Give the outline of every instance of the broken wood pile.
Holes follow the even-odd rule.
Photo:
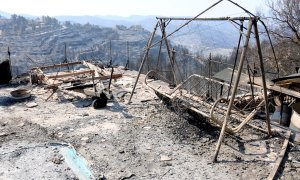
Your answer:
[[[87,81],[98,80],[105,80],[110,79],[110,73],[107,69],[101,68],[89,62],[85,61],[78,61],[76,62],[64,63],[45,66],[32,68],[30,72],[31,80],[32,83],[43,83],[49,85],[53,85],[58,86],[64,83],[72,83],[76,82],[79,83],[83,83]],[[56,72],[46,73],[45,74],[43,70],[47,70],[70,66],[74,66],[75,65],[82,65],[86,68],[82,68],[78,70],[59,71]],[[116,79],[122,77],[122,74],[114,74],[111,79]]]
[[[102,97],[107,96],[102,93],[107,90],[107,94],[110,94],[110,84],[112,79],[117,79],[122,77],[122,74],[113,74],[113,66],[111,71],[107,70],[111,68],[105,68],[87,61],[77,61],[75,62],[64,63],[31,68],[30,75],[31,83],[44,84],[46,89],[52,89],[52,94],[45,100],[47,100],[59,89],[64,89],[68,90],[75,89],[83,89],[87,87],[93,87],[93,92],[87,91],[83,91],[86,95],[95,97],[93,104],[94,108],[99,108],[102,103],[106,105],[107,99]],[[109,84],[108,89],[104,86],[102,82],[104,80],[109,80]],[[103,99],[106,102],[101,103]],[[72,67],[72,70],[69,68]]]

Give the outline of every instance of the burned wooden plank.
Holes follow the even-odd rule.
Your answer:
[[[103,70],[99,67],[91,63],[84,61],[81,63],[90,69],[95,71],[95,77],[99,77],[102,73]]]
[[[77,81],[83,82],[85,81],[89,81],[93,80],[93,78],[80,78],[80,79],[64,80],[63,82],[65,83]],[[110,79],[111,76],[100,76],[98,77],[94,77],[94,81],[95,80],[106,80]],[[112,79],[117,79],[122,77],[124,75],[120,74],[113,74],[112,77]]]
[[[284,87],[279,86],[275,84],[271,81],[267,81],[266,85],[267,89],[282,93],[296,98],[300,98],[300,92],[295,91]],[[255,77],[254,79],[254,83],[260,86],[262,86],[262,81],[260,77]]]
[[[290,135],[291,135],[291,131],[288,131],[287,136],[284,141],[280,154],[279,154],[275,163],[275,165],[268,177],[267,179],[269,180],[273,180],[274,179],[281,164],[286,152],[289,141]]]
[[[85,70],[83,71],[77,71],[68,73],[58,74],[60,73],[49,75],[44,76],[48,78],[50,79],[53,78],[59,78],[71,76],[83,74],[91,74],[95,72],[94,70]]]
[[[57,64],[44,66],[31,68],[33,69],[33,70],[38,68],[42,70],[48,69],[52,69],[58,67],[62,67],[72,65],[82,64],[82,61],[78,61],[74,62],[65,63]]]

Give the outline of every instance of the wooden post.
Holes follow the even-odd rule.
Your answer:
[[[143,67],[146,60],[148,56],[149,51],[153,40],[158,26],[158,21],[157,24],[156,24],[152,33],[149,40],[148,41],[145,51],[141,64],[139,70],[135,83],[130,96],[128,103],[131,103],[131,100],[136,87],[138,81]]]
[[[251,18],[248,23],[248,30],[247,28],[246,38],[243,49],[240,59],[239,67],[238,68],[237,77],[235,81],[233,89],[231,95],[226,115],[221,131],[217,144],[214,156],[213,157],[213,162],[215,162],[217,161],[217,157],[221,146],[222,140],[223,142],[225,130],[230,116],[232,107],[234,102],[234,100],[238,86],[240,79],[241,74],[243,69],[243,65],[246,58],[246,54],[248,47],[249,40],[252,27],[253,23]]]
[[[265,105],[266,120],[267,122],[268,135],[271,135],[270,116],[269,118],[268,100],[267,93],[266,81],[264,67],[262,54],[261,49],[259,36],[257,24],[257,19],[255,19],[253,23],[254,27],[254,30],[255,36],[258,52],[260,62],[260,66],[262,79],[263,89]]]

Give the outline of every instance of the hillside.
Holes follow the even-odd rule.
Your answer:
[[[238,32],[236,28],[227,22],[215,22],[209,21],[201,22],[197,21],[190,24],[187,28],[183,28],[180,33],[176,33],[174,37],[170,40],[175,44],[184,46],[193,52],[210,51],[221,54],[229,52],[236,44],[238,37]],[[127,17],[111,16],[57,16],[56,18],[61,21],[69,21],[82,24],[89,23],[97,25],[104,27],[114,27],[118,25],[131,26],[135,25],[139,25],[149,31],[153,31],[153,28],[156,22],[156,16],[141,16],[136,15]],[[172,21],[169,25],[167,29],[167,33],[171,33],[182,24],[187,21]]]
[[[32,20],[33,19],[27,19],[22,16],[13,15],[10,19],[4,18],[0,20],[0,32],[1,38],[0,42],[1,46],[1,59],[7,58],[7,48],[9,47],[11,55],[12,63],[14,67],[14,71],[20,71],[24,69],[24,66],[29,67],[35,66],[42,63],[49,63],[47,64],[62,62],[65,58],[65,43],[66,45],[67,59],[90,59],[99,60],[106,64],[110,58],[110,45],[111,47],[111,54],[114,64],[125,65],[127,57],[127,41],[130,54],[130,58],[134,61],[139,57],[149,37],[150,32],[139,26],[133,26],[129,27],[123,26],[118,26],[114,28],[106,27],[100,27],[96,25],[74,23],[68,22],[59,22],[57,19],[49,17],[43,17]]]

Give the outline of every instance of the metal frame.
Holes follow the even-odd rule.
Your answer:
[[[228,1],[241,8],[250,15],[247,17],[232,17],[210,18],[198,18],[203,14],[224,0],[220,0],[205,10],[203,11],[193,18],[167,17],[157,17],[158,21],[153,31],[147,44],[140,68],[128,103],[130,103],[134,92],[136,87],[136,85],[141,73],[141,71],[148,56],[149,50],[156,45],[160,43],[160,47],[164,40],[167,48],[172,70],[174,78],[175,77],[175,74],[174,65],[172,62],[167,38],[171,36],[182,28],[187,25],[191,22],[197,20],[205,21],[210,19],[210,21],[215,20],[221,21],[228,20],[232,21],[237,20],[244,21],[248,21],[248,25],[245,42],[244,44],[239,63],[237,77],[234,84],[229,101],[229,104],[227,110],[226,115],[221,131],[216,148],[213,158],[213,162],[217,161],[217,157],[223,140],[225,131],[231,112],[237,90],[239,83],[248,48],[249,41],[251,33],[251,29],[254,28],[254,33],[258,50],[258,54],[261,68],[263,93],[263,97],[265,105],[266,117],[267,127],[267,131],[270,136],[271,132],[271,129],[269,117],[267,90],[265,75],[263,59],[260,43],[259,35],[257,26],[257,22],[261,21],[259,17],[255,16],[251,13],[237,4],[229,0]],[[188,21],[175,30],[171,34],[166,35],[165,28],[166,27],[165,23],[173,20],[183,20]],[[154,37],[158,26],[161,28],[162,35],[161,40],[155,43],[152,43]],[[241,28],[245,29],[244,27]]]

